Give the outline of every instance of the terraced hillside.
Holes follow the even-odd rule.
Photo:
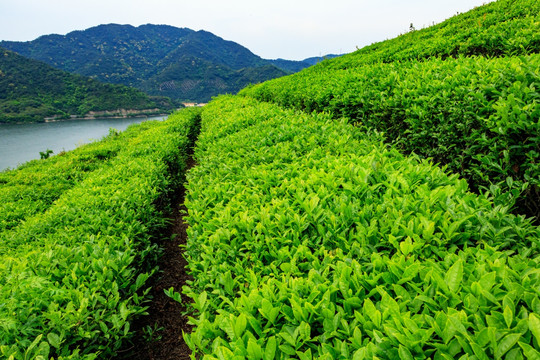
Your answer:
[[[327,61],[294,75],[272,81],[244,90],[243,95],[306,111],[328,112],[337,119],[341,118],[365,128],[383,133],[387,142],[407,154],[414,153],[447,166],[450,170],[461,174],[477,192],[496,185],[495,194],[504,193],[496,202],[503,204],[517,203],[516,212],[534,217],[540,223],[540,169],[539,165],[540,143],[539,69],[540,59],[540,5],[534,1],[503,1],[489,4],[430,28],[409,33],[392,40],[376,44],[335,60]]]
[[[183,292],[192,298],[194,331],[184,338],[200,359],[533,359],[540,356],[540,316],[538,247],[540,231],[532,216],[538,216],[540,134],[538,96],[540,14],[537,2],[502,0],[455,17],[435,27],[414,32],[320,64],[296,74],[247,88],[239,96],[216,99],[202,113],[202,130],[195,153],[199,164],[188,175],[189,240],[185,251],[194,281]]]

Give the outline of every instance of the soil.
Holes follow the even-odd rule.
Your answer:
[[[190,333],[191,327],[188,323],[185,306],[166,295],[164,291],[173,287],[179,294],[189,278],[185,269],[187,263],[183,256],[181,246],[187,242],[187,226],[183,218],[186,211],[184,204],[184,191],[182,187],[177,195],[180,205],[174,212],[171,217],[173,221],[168,232],[164,235],[164,239],[170,239],[163,242],[163,253],[158,264],[160,271],[151,279],[149,284],[152,288],[150,295],[152,300],[147,311],[149,315],[142,317],[133,323],[131,328],[135,330],[135,335],[124,349],[120,350],[115,360],[174,360],[190,359],[191,351],[183,339],[182,332]],[[194,166],[194,161],[191,157],[188,161],[188,169]],[[182,300],[186,300],[182,295]]]

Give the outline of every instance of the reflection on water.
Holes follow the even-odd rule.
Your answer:
[[[39,152],[49,149],[53,151],[53,155],[63,151],[73,150],[78,146],[100,139],[108,134],[110,127],[122,131],[126,129],[129,125],[147,120],[163,119],[166,117],[160,117],[115,119],[72,120],[46,123],[18,124],[0,124],[0,171],[10,168],[14,168],[27,161],[40,158]]]

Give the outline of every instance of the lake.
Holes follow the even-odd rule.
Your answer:
[[[14,168],[27,161],[41,158],[39,153],[49,149],[53,151],[53,155],[63,151],[72,150],[79,146],[102,138],[108,134],[110,127],[122,131],[126,129],[129,125],[142,122],[146,120],[163,120],[166,116],[142,117],[116,119],[102,119],[82,120],[82,119],[42,123],[18,124],[0,124],[0,171],[10,168]]]

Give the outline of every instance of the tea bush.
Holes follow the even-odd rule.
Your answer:
[[[466,182],[427,161],[414,156],[407,157],[384,144],[378,133],[367,133],[324,114],[307,114],[241,97],[223,97],[207,105],[202,115],[202,130],[195,153],[198,163],[188,176],[187,197],[189,237],[185,252],[193,280],[183,291],[193,299],[195,330],[184,339],[201,359],[339,359],[404,358],[465,359],[537,356],[539,349],[538,249],[540,232],[528,219],[508,213],[508,207],[493,204],[486,196],[470,193]]]
[[[0,249],[0,353],[6,359],[50,359],[93,359],[113,354],[120,346],[123,339],[131,334],[130,323],[135,316],[144,314],[146,297],[145,282],[153,270],[149,260],[156,256],[156,239],[166,223],[164,212],[171,191],[183,180],[187,150],[198,126],[199,110],[177,112],[164,122],[146,122],[135,130],[135,136],[124,136],[117,154],[108,165],[100,167],[61,194],[44,212],[29,217],[17,227],[3,233]],[[106,150],[110,145],[107,139],[101,146]]]

